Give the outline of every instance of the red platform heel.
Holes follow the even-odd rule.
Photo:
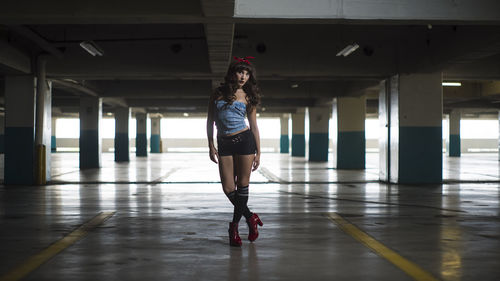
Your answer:
[[[249,229],[248,240],[252,242],[256,240],[257,239],[259,235],[257,227],[257,225],[262,226],[264,225],[256,213],[253,213],[251,217],[247,220],[247,225],[248,223]]]
[[[241,247],[242,243],[241,239],[238,232],[238,223],[229,222],[229,231],[228,229],[229,234],[229,240],[230,246]]]

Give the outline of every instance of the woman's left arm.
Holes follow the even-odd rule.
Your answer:
[[[259,167],[260,163],[260,156],[261,152],[260,147],[260,136],[256,118],[256,108],[257,107],[253,106],[248,113],[248,117],[250,128],[254,136],[256,145],[256,153],[252,167],[252,171],[254,171]]]

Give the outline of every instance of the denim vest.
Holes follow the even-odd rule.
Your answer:
[[[218,135],[228,135],[247,128],[247,124],[245,122],[246,110],[246,106],[243,102],[235,101],[231,104],[230,104],[223,100],[216,100],[215,103],[216,110],[215,111],[215,121],[218,133]]]

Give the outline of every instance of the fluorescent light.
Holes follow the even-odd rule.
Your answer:
[[[346,46],[346,47],[336,54],[336,56],[342,56],[346,57],[347,56],[359,48],[359,45],[355,43],[354,44]]]
[[[461,83],[459,82],[442,82],[442,86],[453,86],[457,87],[461,86]]]
[[[190,115],[187,113],[183,113],[184,118],[185,117],[188,117]]]
[[[80,43],[80,46],[90,54],[93,56],[103,56],[104,53],[102,49],[95,44],[95,42],[91,41],[84,41]]]

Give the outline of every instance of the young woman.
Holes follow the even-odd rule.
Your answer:
[[[207,133],[210,159],[219,165],[219,170],[223,191],[234,206],[233,220],[229,224],[229,241],[231,246],[241,246],[242,242],[238,232],[238,223],[243,215],[246,219],[249,228],[248,241],[255,241],[259,235],[257,225],[263,225],[257,214],[250,211],[247,205],[250,174],[258,168],[260,163],[260,141],[259,132],[256,120],[256,108],[260,101],[260,91],[258,87],[254,68],[248,60],[253,57],[239,58],[235,57],[235,61],[230,66],[225,77],[225,82],[215,90],[210,98],[207,121]],[[213,134],[213,128],[214,122],[217,128],[217,150],[214,145]],[[244,120],[246,115],[248,118],[249,128]]]

